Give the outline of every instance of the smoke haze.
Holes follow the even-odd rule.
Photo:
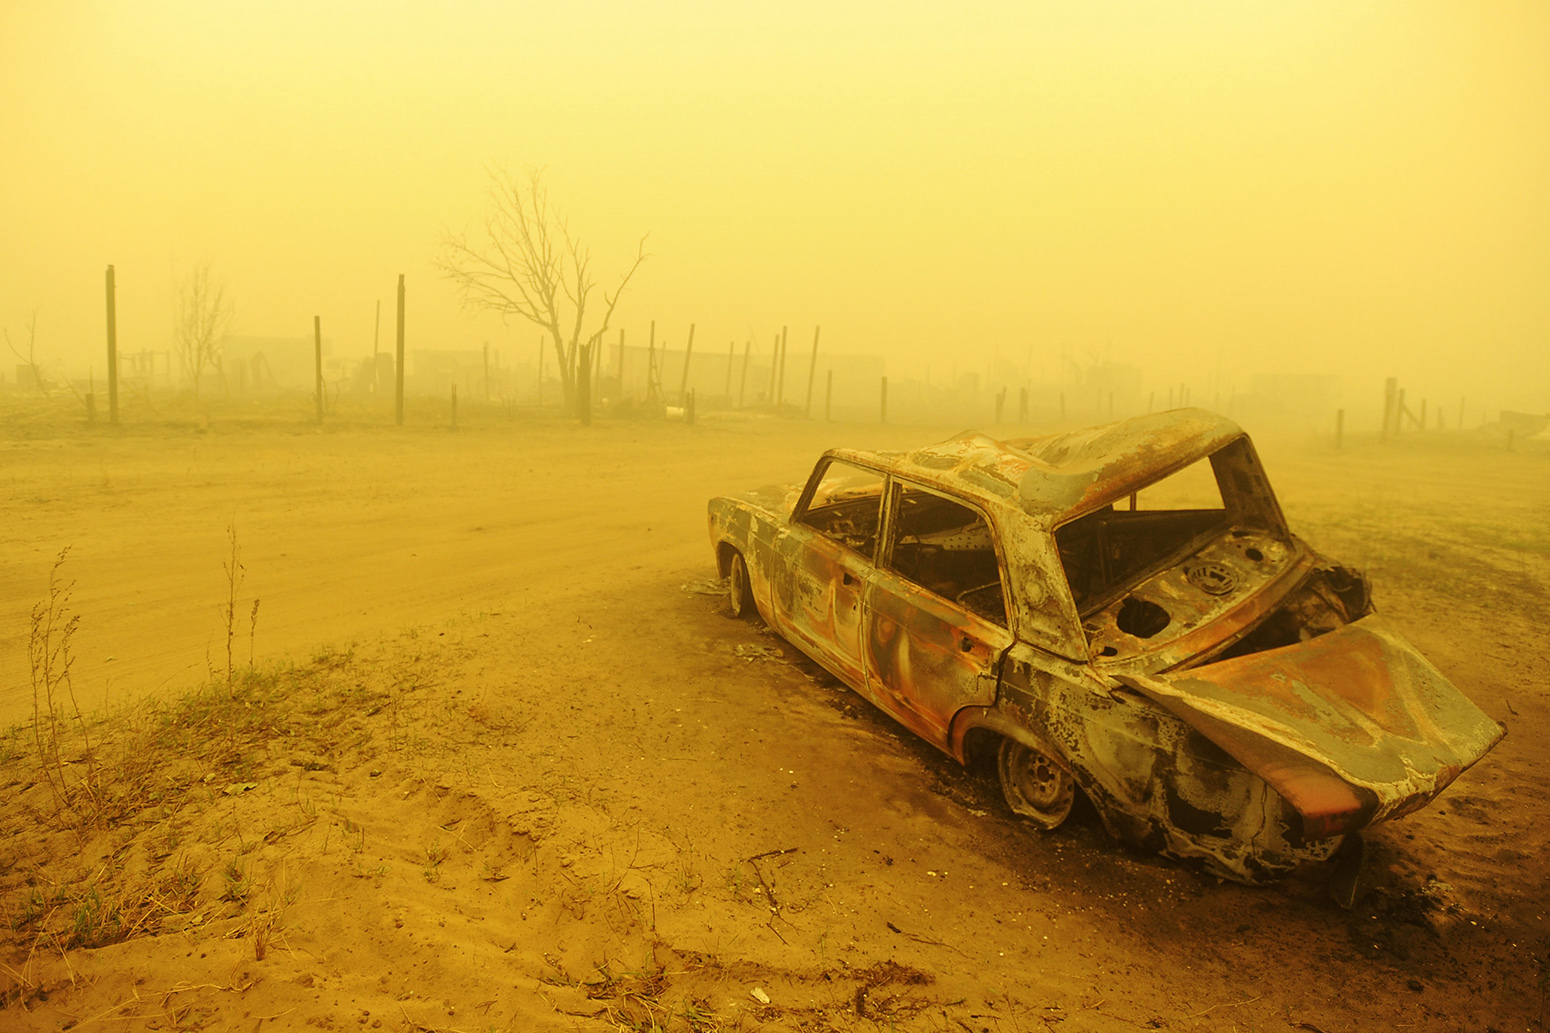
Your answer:
[[[102,270],[117,267],[120,349],[168,348],[175,284],[206,257],[236,303],[236,333],[305,337],[318,313],[338,355],[370,354],[376,301],[389,310],[397,273],[408,276],[412,347],[534,349],[538,330],[466,312],[431,264],[439,234],[479,224],[489,165],[545,167],[554,200],[593,248],[603,283],[625,267],[642,233],[652,254],[614,321],[640,341],[650,320],[675,348],[694,321],[706,349],[821,324],[826,349],[884,356],[890,376],[940,379],[1006,362],[1034,382],[1059,380],[1073,361],[1133,364],[1155,391],[1185,380],[1223,395],[1262,373],[1338,373],[1347,396],[1378,406],[1383,376],[1400,375],[1414,393],[1495,408],[1550,410],[1550,8],[1537,4],[1070,5],[781,4],[161,4],[9,5],[1,17],[0,320],[14,338],[36,308],[39,357],[71,375],[103,370]]]

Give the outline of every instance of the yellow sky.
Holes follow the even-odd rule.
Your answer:
[[[884,354],[899,377],[983,365],[999,350],[1054,374],[1062,351],[1139,363],[1156,382],[1243,380],[1257,370],[1342,372],[1353,391],[1392,371],[1421,393],[1469,393],[1502,406],[1550,410],[1550,5],[1539,3],[784,3],[201,3],[0,4],[0,322],[14,337],[37,308],[40,354],[72,369],[102,363],[102,271],[116,264],[122,348],[167,347],[173,281],[203,256],[228,283],[242,333],[305,336],[316,313],[343,354],[370,352],[374,302],[389,310],[397,273],[410,279],[410,346],[532,348],[538,331],[465,314],[430,265],[438,233],[478,219],[487,162],[546,166],[552,191],[609,270],[649,231],[652,256],[618,315],[636,341],[650,318],[676,346],[693,320],[704,343],[823,324],[826,348]]]

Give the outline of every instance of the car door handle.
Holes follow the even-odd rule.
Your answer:
[[[960,650],[966,653],[973,651],[974,646],[974,642],[969,636],[963,636],[960,641]]]
[[[842,583],[845,585],[851,585],[855,583],[855,578],[848,572],[842,572]]]

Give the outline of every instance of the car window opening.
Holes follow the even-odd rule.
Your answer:
[[[984,517],[972,508],[919,488],[902,486],[898,496],[896,524],[897,528],[889,567],[898,574],[977,615],[1003,627],[1007,626],[1005,602],[992,532]]]
[[[1117,509],[1111,504],[1060,527],[1055,534],[1061,558],[1078,611],[1084,613],[1104,605],[1120,588],[1134,583],[1201,538],[1227,531],[1230,519],[1209,460],[1203,459],[1128,496],[1129,508]],[[1131,607],[1127,621],[1148,628],[1158,615]]]
[[[835,541],[870,558],[874,554],[880,525],[883,475],[878,472],[839,461],[831,461],[827,466],[799,522],[807,525]]]

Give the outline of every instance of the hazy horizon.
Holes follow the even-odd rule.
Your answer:
[[[466,311],[432,264],[440,234],[478,225],[490,165],[545,168],[552,196],[593,250],[602,284],[621,272],[643,233],[651,253],[615,317],[636,345],[655,319],[659,339],[681,349],[690,322],[707,352],[752,338],[756,351],[788,324],[794,363],[821,324],[825,351],[884,356],[891,376],[942,379],[949,368],[986,369],[997,355],[1047,380],[1066,354],[1141,366],[1150,384],[1246,385],[1255,373],[1329,373],[1375,405],[1384,375],[1401,376],[1417,397],[1469,398],[1491,408],[1550,409],[1550,8],[1540,5],[1084,5],[1074,10],[1002,4],[963,9],[917,5],[656,6],[364,5],[14,5],[0,16],[0,59],[8,79],[0,126],[10,159],[0,169],[0,323],[19,344],[36,309],[39,361],[67,375],[103,370],[103,269],[115,265],[120,349],[168,348],[175,283],[206,258],[236,304],[235,334],[306,337],[317,314],[338,355],[369,355],[378,300],[388,345],[397,274],[409,281],[409,348],[499,348],[518,356],[534,349],[540,330]]]

